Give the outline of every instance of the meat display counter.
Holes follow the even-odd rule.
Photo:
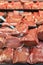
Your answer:
[[[11,0],[7,1],[9,0],[2,0],[4,1],[0,1],[0,64],[6,65],[4,64],[9,65],[43,65],[43,1],[34,1],[36,0],[32,1],[26,0],[28,1],[24,0],[15,0],[9,1]]]

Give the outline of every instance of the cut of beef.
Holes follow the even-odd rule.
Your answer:
[[[42,41],[43,41],[43,25],[42,25],[40,26],[39,26],[37,31],[38,39]]]
[[[16,48],[20,47],[21,46],[20,41],[20,39],[16,37],[10,36],[8,36],[6,40],[6,44],[5,47]]]
[[[30,55],[30,63],[33,64],[41,62],[43,62],[43,44],[40,44],[38,45],[32,49],[32,51]],[[28,63],[28,60],[27,61]]]
[[[29,49],[24,47],[22,48],[17,49],[14,51],[13,62],[14,63],[21,62],[22,63],[26,63],[27,61],[28,56],[29,58]],[[29,60],[29,62],[30,62],[30,61]]]
[[[22,36],[21,43],[25,43],[23,44],[30,47],[31,46],[33,46],[39,44],[38,42],[37,33],[37,29],[33,29],[29,30],[27,35],[23,37]]]

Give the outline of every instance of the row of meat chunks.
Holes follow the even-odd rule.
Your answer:
[[[15,26],[14,23],[13,24],[14,26],[10,25],[11,22],[10,21],[7,23],[6,21],[6,24],[5,23],[2,24],[2,27],[0,28],[0,36],[1,38],[0,38],[0,42],[1,44],[0,44],[0,48],[6,47],[7,46],[7,47],[16,48],[22,45],[23,44],[27,46],[33,46],[39,44],[39,40],[41,41],[43,41],[43,17],[42,16],[43,16],[43,11],[39,11],[39,12],[34,12],[34,17],[33,14],[30,12],[28,13],[28,12],[23,12],[22,14],[20,13],[19,14],[21,14],[20,16],[25,16],[26,19],[28,15],[29,18],[28,19],[29,21],[26,20],[26,21],[23,18],[22,21],[20,21],[20,22],[18,21],[19,23],[16,25],[16,27],[14,27]],[[40,22],[41,22],[42,25],[41,25],[37,28],[37,25],[36,28],[33,29],[31,28],[31,29],[29,29],[29,25],[31,27],[31,26],[34,26],[33,20],[32,17],[34,18],[35,17],[37,20],[38,23],[40,24]],[[10,12],[10,14],[7,14],[13,18],[12,15],[10,15],[10,14],[15,14],[15,16],[17,16],[18,17],[18,12],[17,11],[14,11],[14,13],[12,13]],[[40,16],[40,19],[42,19],[42,21],[38,21],[37,17],[39,17]],[[4,14],[0,12],[1,17]],[[11,28],[9,28],[9,25],[10,25],[10,27],[12,27],[12,29]],[[3,42],[4,39],[5,41]],[[10,17],[9,19],[11,19]],[[16,18],[18,20],[18,18]],[[8,24],[8,26],[6,24]],[[40,13],[38,14],[38,13]],[[40,39],[38,40],[38,39]],[[13,40],[11,41],[11,40]],[[14,43],[15,42],[15,44]],[[17,14],[17,15],[16,14]],[[32,14],[32,15],[31,15]],[[31,16],[32,16],[32,17]],[[20,17],[19,17],[20,18]],[[8,20],[8,19],[7,19]],[[15,19],[14,19],[15,20]],[[10,23],[9,23],[10,22]],[[8,23],[9,23],[9,24]],[[36,23],[35,23],[36,24]],[[4,43],[4,44],[3,44]]]
[[[43,2],[39,2],[39,1],[36,2],[24,0],[20,0],[22,1],[15,1],[17,2],[11,1],[13,2],[4,1],[0,1],[0,9],[43,9]]]
[[[17,29],[12,29],[14,30],[11,29],[10,31],[10,28],[5,27],[7,28],[0,28],[0,48],[8,47],[12,48],[16,48],[15,49],[21,46],[25,46],[24,45],[28,47],[37,46],[35,45],[39,44],[40,40],[42,43],[43,39],[43,25],[42,25],[37,28],[31,29],[27,29],[26,27],[26,29],[22,27],[21,29],[20,27]],[[16,34],[15,32],[16,30]],[[3,41],[4,41],[4,42],[3,43]]]
[[[32,64],[40,62],[43,62],[43,44],[42,43],[30,49],[25,47],[21,47],[15,50],[11,48],[1,49],[0,50],[0,63],[19,63],[17,62],[24,63],[28,63]]]
[[[36,12],[30,13],[32,12],[21,12],[17,11],[19,12],[15,11],[13,12],[9,12],[6,14],[8,14],[6,18],[6,19],[3,19],[3,16],[5,18],[4,14],[5,16],[6,13],[4,13],[0,12],[0,17],[1,15],[0,19],[1,20],[1,19],[4,20],[6,20],[2,23],[2,21],[1,21],[0,21],[2,24],[2,25],[0,29],[0,63],[18,63],[16,62],[26,63],[35,64],[33,63],[43,62],[43,11]],[[29,28],[30,26],[31,28],[32,29]],[[36,26],[39,25],[38,27]],[[35,29],[34,27],[35,25]]]
[[[13,2],[12,1],[16,2],[20,1],[21,2],[29,2],[33,0],[0,0],[0,2],[3,1]],[[38,1],[39,0],[37,0],[37,1]]]
[[[23,21],[23,24],[25,27],[24,23],[28,26],[29,26],[33,27],[31,26],[35,27],[37,25],[43,24],[43,11],[35,12],[31,13],[33,12],[29,12],[17,11],[12,11],[14,12],[10,12],[6,13],[7,12],[3,13],[5,12],[0,12],[0,19],[3,19],[1,20],[3,21],[0,20],[0,23],[3,23],[3,26],[8,25],[6,26],[14,25],[12,26],[17,26],[19,24],[20,26]]]

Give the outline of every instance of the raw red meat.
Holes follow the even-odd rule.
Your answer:
[[[0,28],[0,31],[6,34],[6,35],[22,36],[28,33],[27,31],[28,31],[26,27],[26,31],[24,31],[24,29],[22,31],[24,31],[24,32],[20,32],[21,30],[19,29],[19,25],[17,26],[18,28],[16,29],[16,28],[12,29],[11,28],[7,27],[4,25],[5,27]],[[21,29],[24,27],[21,27]],[[20,30],[20,31],[19,31]],[[19,32],[19,33],[18,33]]]
[[[34,3],[33,1],[32,8],[33,9],[39,9],[38,4],[39,6],[39,2]]]
[[[42,19],[43,17],[43,11],[39,11],[39,14]]]
[[[26,63],[27,61],[28,56],[29,58],[29,49],[24,47],[22,48],[16,49],[14,52],[13,63],[22,62],[22,63]],[[30,63],[30,60],[29,61]]]
[[[31,9],[32,7],[33,2],[24,2],[24,6],[23,4],[24,9]]]
[[[0,27],[0,32],[2,32],[8,35],[9,34],[10,34],[14,31],[8,27],[2,27],[1,29]]]
[[[20,13],[15,12],[11,13],[13,12],[9,12],[8,15],[7,19],[6,17],[6,22],[9,23],[13,23],[13,25],[15,25],[16,26],[20,21],[21,23],[22,16],[18,14]]]
[[[0,16],[3,16],[5,14],[2,12],[0,12]]]
[[[26,16],[31,15],[32,17],[32,13],[30,12],[22,12],[24,11],[20,12],[20,15],[25,17]]]
[[[5,46],[6,40],[6,34],[5,34],[0,31],[0,48],[3,48]],[[4,41],[4,42],[3,43],[3,41]]]
[[[21,34],[21,36],[28,33],[28,28],[27,24],[26,24],[22,22],[16,26],[16,30],[17,34]]]
[[[25,16],[25,19],[28,21],[34,21],[32,13],[29,13],[29,15]]]
[[[22,2],[29,2],[29,0],[19,0]]]
[[[27,25],[28,26],[36,26],[36,25],[34,21],[33,15],[30,11],[26,16],[26,11],[23,16],[25,16],[23,19],[23,20]]]
[[[11,3],[7,3],[7,9],[14,9],[12,2]],[[13,3],[14,3],[14,2],[13,1]]]
[[[13,14],[16,15],[20,15],[20,12],[18,11],[13,11]]]
[[[6,40],[6,44],[5,47],[16,48],[20,47],[21,46],[20,41],[20,39],[16,37],[10,36],[8,36]]]
[[[6,1],[1,1],[0,4],[0,9],[6,9],[7,5],[8,2]]]
[[[12,62],[13,58],[13,49],[9,48],[5,48],[7,49],[2,50],[0,56],[0,63],[6,62],[10,62],[8,63]]]
[[[39,6],[38,4],[39,9],[43,9],[43,2],[39,2]]]
[[[40,24],[43,24],[43,11],[39,11],[40,19]]]
[[[14,9],[23,9],[23,7],[21,3],[22,2],[14,2],[13,5]]]
[[[36,26],[36,25],[35,21],[29,21],[24,19],[26,18],[23,19],[24,23],[26,23],[28,27],[32,27]]]
[[[38,39],[42,41],[43,41],[43,25],[42,25],[40,26],[39,26],[37,31]]]
[[[21,0],[14,0],[12,1],[18,2]]]
[[[38,45],[32,49],[32,51],[30,55],[30,63],[32,64],[36,63],[43,62],[43,44],[40,44]],[[27,61],[28,63],[28,60]]]
[[[34,19],[36,24],[40,24],[40,17],[39,12],[35,12],[33,13],[33,17]]]
[[[37,35],[37,29],[38,28],[29,30],[27,35],[23,37],[22,36],[21,43],[24,43],[24,45],[32,47],[30,46],[33,46],[39,44],[38,42]]]
[[[0,51],[0,56],[2,54],[3,50],[1,48]]]

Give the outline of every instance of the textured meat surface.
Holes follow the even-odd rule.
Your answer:
[[[38,45],[32,49],[32,51],[30,55],[30,60],[32,65],[33,64],[39,62],[43,62],[43,44],[40,44]]]
[[[39,2],[39,6],[38,4],[39,9],[43,9],[43,2]]]
[[[40,18],[39,12],[35,12],[33,13],[33,17],[34,19],[36,24],[40,24],[41,23]]]
[[[12,33],[14,31],[8,27],[1,27],[0,30],[0,32],[4,32],[1,34],[5,33],[3,34],[7,34],[7,35]]]
[[[3,48],[5,46],[6,40],[6,34],[5,34],[1,32],[0,33],[0,48]],[[3,43],[3,41],[4,41],[4,42]]]
[[[39,33],[37,33],[39,40],[43,41],[43,25],[39,26],[39,27],[37,31]]]
[[[35,22],[31,17],[27,16],[27,17],[23,19],[24,23],[28,24],[26,25],[30,27],[32,26],[36,26]]]
[[[22,15],[26,17],[23,18],[23,20],[28,26],[36,26],[33,16],[33,14],[31,12],[27,13],[26,12]]]
[[[22,2],[29,2],[29,0],[19,0]]]
[[[21,3],[22,2],[12,2],[13,9],[23,9],[23,7]]]
[[[9,23],[13,23],[13,25],[16,25],[21,22],[22,16],[19,15],[19,12],[9,12],[8,15],[7,19],[6,17],[6,22]]]
[[[39,9],[38,4],[39,6],[39,2],[34,3],[32,5],[32,9]]]
[[[16,49],[14,52],[13,63],[21,62],[24,63],[27,61],[27,57],[29,56],[29,49],[24,47],[22,48]],[[30,61],[29,60],[29,62],[30,62]]]
[[[43,11],[39,11],[39,14],[42,19],[43,17]]]
[[[0,12],[0,16],[3,16],[5,14],[2,12]]]
[[[16,37],[10,36],[8,36],[6,40],[6,45],[4,46],[12,48],[19,48],[17,47],[21,46],[20,41],[20,39]]]
[[[28,31],[28,34],[21,39],[21,42],[25,44],[27,46],[33,46],[39,44],[38,42],[37,35],[37,27],[36,29],[32,29]]]
[[[7,4],[6,8],[9,9],[14,9],[13,5],[14,1],[13,3],[11,2],[12,3],[7,3]]]
[[[2,51],[0,55],[0,63],[6,62],[10,62],[9,63],[13,60],[13,49],[9,48],[7,48],[3,50]]]
[[[8,3],[7,1],[3,2],[5,1],[1,1],[0,4],[0,9],[6,9],[6,7]]]
[[[17,34],[21,33],[26,34],[28,30],[28,28],[27,24],[26,24],[22,22],[16,26]]]
[[[24,5],[24,9],[31,9],[33,2],[25,2]]]
[[[20,12],[20,15],[24,16],[31,15],[33,14],[30,12]]]
[[[12,60],[13,60],[13,50],[14,49],[8,48],[4,50],[3,53],[4,55],[5,53],[6,58],[5,62],[6,60],[6,62]]]

